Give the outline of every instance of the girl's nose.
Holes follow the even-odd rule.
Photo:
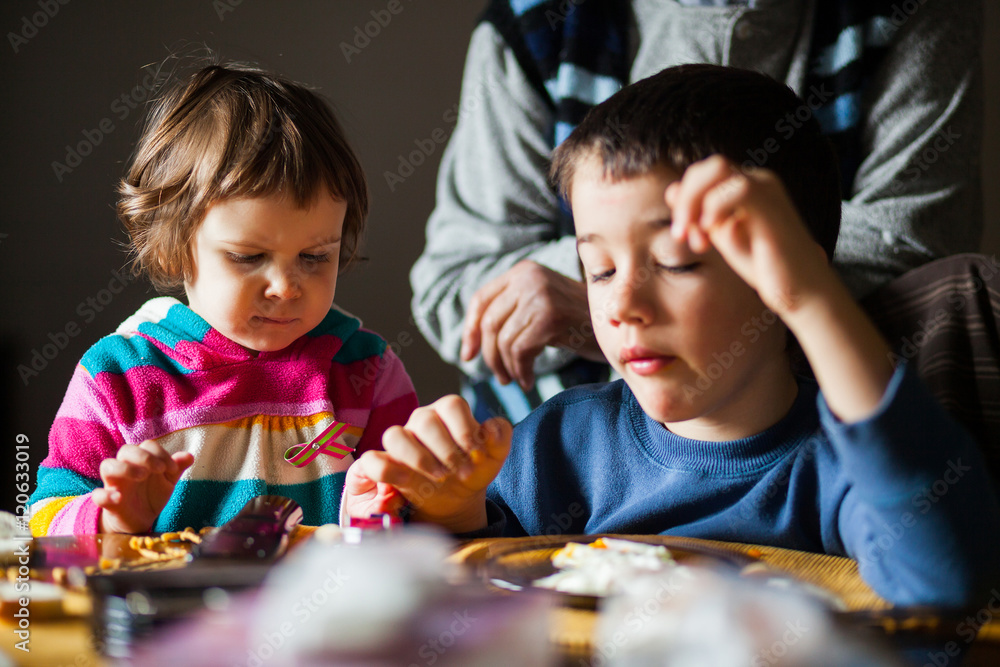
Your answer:
[[[291,300],[301,296],[300,279],[297,271],[293,269],[289,269],[278,267],[273,267],[268,275],[268,283],[265,292],[265,297],[273,299]]]

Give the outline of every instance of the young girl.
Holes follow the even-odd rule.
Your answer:
[[[130,235],[136,266],[160,289],[184,288],[188,306],[171,297],[154,298],[85,354],[76,370],[50,433],[49,454],[40,465],[30,524],[33,534],[162,531],[223,524],[255,495],[276,494],[294,499],[303,507],[305,524],[338,522],[346,470],[360,453],[381,447],[381,435],[389,426],[404,423],[416,405],[416,394],[400,361],[385,341],[333,305],[338,274],[356,258],[368,210],[366,178],[333,113],[318,96],[301,86],[246,66],[206,67],[154,105],[133,164],[120,187],[119,215]]]

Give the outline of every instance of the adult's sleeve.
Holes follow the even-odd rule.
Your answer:
[[[983,460],[971,436],[945,413],[913,371],[903,363],[897,370],[876,413],[868,419],[848,424],[838,421],[820,396],[821,420],[840,459],[848,485],[837,522],[846,553],[858,561],[861,575],[877,593],[898,605],[926,604],[959,607],[981,603],[989,590],[1000,582],[1000,505]]]
[[[457,124],[442,159],[438,177],[436,206],[427,224],[425,249],[409,274],[414,294],[412,308],[419,328],[442,358],[472,377],[481,378],[492,374],[480,357],[468,363],[459,363],[459,349],[466,306],[477,289],[526,258],[578,280],[580,276],[574,236],[557,236],[558,199],[546,181],[551,148],[551,113],[536,90],[532,87],[514,55],[491,24],[483,23],[473,32],[465,66]],[[547,373],[565,364],[573,354],[549,346],[535,362],[536,373]]]
[[[869,84],[862,106],[862,161],[850,192],[844,194],[841,234],[834,258],[852,292],[859,297],[892,278],[929,261],[952,254],[978,251],[982,230],[982,204],[980,166],[982,111],[982,91],[980,55],[982,15],[981,0],[927,1],[908,14],[901,6],[876,30],[889,40],[889,47]]]

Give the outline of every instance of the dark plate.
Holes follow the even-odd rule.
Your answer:
[[[570,542],[589,544],[601,537],[613,538],[667,547],[677,564],[709,567],[738,573],[759,560],[734,550],[718,549],[694,544],[682,538],[667,536],[641,536],[597,534],[593,535],[561,536],[557,538],[540,537],[501,544],[490,548],[484,566],[483,576],[490,585],[501,590],[516,590],[535,589],[532,582],[559,571],[551,562],[552,554]],[[600,596],[572,594],[555,591],[562,605],[595,610],[600,600]]]

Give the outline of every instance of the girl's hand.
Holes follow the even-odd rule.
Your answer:
[[[474,418],[468,405],[462,398],[453,395],[445,397],[428,406],[416,409],[404,426],[393,426],[383,434],[384,451],[367,451],[349,470],[347,483],[348,511],[353,517],[366,502],[378,502],[381,484],[389,484],[400,492],[414,507],[413,520],[435,523],[455,533],[472,531],[486,526],[486,488],[498,473],[509,451],[511,440],[511,426],[506,420],[495,418],[480,424]]]
[[[92,499],[101,509],[100,532],[141,533],[150,531],[161,511],[168,501],[180,476],[193,462],[193,455],[188,452],[180,452],[170,455],[156,441],[148,440],[138,445],[126,445],[120,448],[115,458],[103,460],[99,468],[104,487],[92,491]]]
[[[672,212],[671,231],[678,240],[686,239],[693,252],[701,253],[713,246],[736,273],[755,289],[766,305],[779,315],[784,316],[798,309],[805,300],[828,289],[836,278],[822,249],[811,236],[777,175],[766,169],[742,171],[724,157],[714,156],[689,166],[681,179],[667,187],[665,199]]]

